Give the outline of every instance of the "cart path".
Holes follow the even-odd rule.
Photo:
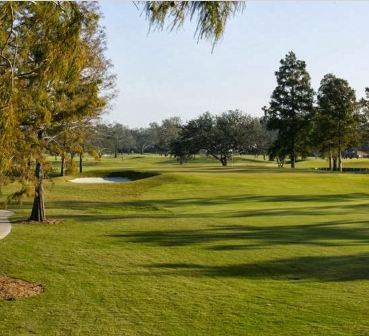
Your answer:
[[[6,237],[11,231],[11,225],[8,219],[13,213],[12,211],[4,210],[0,210],[0,240]]]

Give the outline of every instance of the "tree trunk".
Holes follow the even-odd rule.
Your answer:
[[[334,156],[333,159],[333,171],[337,171],[337,157]]]
[[[343,170],[342,157],[341,146],[339,143],[338,154],[338,168],[341,173]]]
[[[79,156],[79,172],[82,173],[83,171],[83,153],[80,153]]]
[[[291,159],[290,157],[291,161],[291,168],[295,168],[295,154],[293,154],[295,153],[291,154]]]
[[[328,157],[329,163],[329,170],[331,171],[333,170],[332,161],[332,152],[330,148],[329,150],[329,159]]]
[[[32,210],[29,220],[40,222],[42,222],[46,220],[45,210],[44,199],[44,192],[42,183],[43,179],[42,164],[38,161],[36,164],[35,172],[36,180],[35,193]]]
[[[64,176],[65,174],[65,157],[64,152],[61,156],[61,163],[60,176]]]
[[[225,156],[221,156],[220,160],[222,164],[222,166],[227,166],[228,160],[227,162],[227,157]]]

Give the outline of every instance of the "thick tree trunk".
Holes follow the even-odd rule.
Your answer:
[[[222,164],[222,166],[227,166],[228,161],[226,156],[221,156],[220,160]]]
[[[45,210],[44,199],[44,192],[42,183],[43,179],[42,164],[39,162],[37,162],[36,165],[35,173],[37,181],[36,180],[35,193],[33,204],[31,215],[29,219],[33,221],[42,222],[46,220]]]
[[[61,156],[61,163],[60,172],[60,176],[64,176],[65,174],[65,157],[64,152]]]
[[[83,171],[83,155],[81,152],[79,155],[79,172],[82,173]]]
[[[338,154],[338,168],[341,173],[343,171],[342,156],[341,146],[339,143]]]

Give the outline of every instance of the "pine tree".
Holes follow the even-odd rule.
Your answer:
[[[274,144],[275,151],[283,156],[288,154],[291,164],[294,169],[297,156],[305,153],[312,115],[313,109],[314,93],[310,83],[310,77],[306,69],[306,65],[304,61],[298,60],[293,52],[289,52],[284,59],[280,61],[281,65],[279,69],[276,73],[277,85],[272,94],[270,104],[268,108],[264,107],[264,110],[268,129],[278,131],[277,139]]]
[[[342,172],[342,153],[347,147],[356,143],[360,135],[360,119],[358,111],[358,107],[354,90],[351,88],[346,80],[338,78],[332,74],[326,74],[321,82],[317,97],[318,105],[316,119],[317,136],[322,146],[329,149],[329,157],[331,162],[332,156],[337,158],[338,164],[338,170]],[[335,166],[330,163],[330,168],[334,170]]]

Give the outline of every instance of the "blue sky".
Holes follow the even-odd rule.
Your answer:
[[[194,40],[194,25],[188,22],[182,30],[172,32],[166,31],[148,33],[148,24],[144,17],[131,2],[106,0],[100,2],[107,34],[108,46],[107,54],[114,64],[114,71],[118,76],[117,86],[119,94],[111,111],[103,119],[110,121],[117,121],[132,127],[146,126],[153,121],[159,121],[170,116],[179,116],[185,121],[207,111],[215,113],[237,108],[256,116],[262,115],[261,107],[268,103],[270,95],[276,84],[274,72],[278,69],[280,60],[288,51],[293,50],[299,58],[306,61],[314,89],[318,89],[319,83],[324,74],[331,72],[346,79],[356,91],[358,97],[363,96],[365,87],[369,85],[369,22],[367,18],[369,11],[369,2],[349,1],[248,1],[244,13],[230,20],[223,38],[213,52],[209,42]]]

